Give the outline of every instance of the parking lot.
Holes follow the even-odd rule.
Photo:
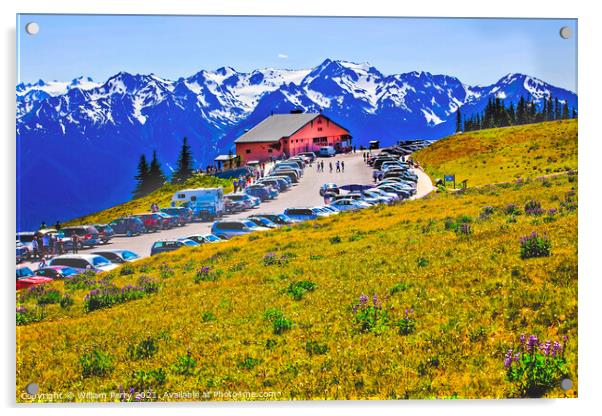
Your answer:
[[[339,185],[350,184],[369,184],[373,183],[372,173],[373,169],[364,162],[361,151],[329,158],[317,159],[324,162],[324,172],[318,172],[315,164],[305,167],[304,174],[299,183],[294,185],[289,191],[280,194],[276,199],[263,202],[259,207],[242,212],[225,216],[224,218],[237,219],[260,213],[282,213],[286,208],[295,207],[308,207],[324,205],[323,197],[318,194],[320,186],[328,182],[333,182]],[[130,237],[118,236],[113,238],[105,247],[113,249],[127,249],[133,251],[143,257],[149,257],[152,244],[159,239],[169,239],[190,236],[188,235],[209,233],[213,222],[197,222],[171,229]],[[414,170],[418,177],[417,192],[413,199],[422,197],[432,191],[433,187],[429,177],[420,170]],[[344,172],[337,172],[334,167],[337,160],[344,162],[345,167]],[[23,262],[35,269],[38,262]],[[330,174],[329,165],[332,161],[334,171]],[[87,249],[80,252],[83,253],[92,251]]]

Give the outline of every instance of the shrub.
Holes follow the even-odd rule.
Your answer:
[[[44,289],[42,293],[37,297],[37,302],[39,306],[44,306],[50,304],[56,304],[60,303],[61,299],[61,295],[59,291],[55,289]]]
[[[268,309],[264,314],[264,319],[272,322],[273,334],[280,335],[285,332],[292,328],[292,321],[285,316],[283,312],[278,309]]]
[[[162,367],[157,369],[154,369],[147,372],[140,370],[134,371],[132,374],[132,378],[131,387],[137,390],[144,390],[154,386],[166,384],[165,383],[167,376],[165,371]]]
[[[74,303],[74,301],[70,295],[68,294],[63,294],[65,295],[61,298],[60,303],[61,308],[66,309],[70,308]]]
[[[287,264],[289,260],[289,259],[294,256],[287,254],[285,254],[279,257],[279,256],[272,252],[266,254],[263,258],[263,262],[264,266],[268,266],[275,265],[281,266]]]
[[[429,262],[428,259],[427,259],[423,257],[419,257],[417,260],[417,266],[420,267],[424,267],[428,266]]]
[[[359,299],[359,303],[352,306],[352,309],[355,316],[355,322],[358,327],[359,332],[363,333],[370,332],[377,334],[382,333],[388,329],[389,320],[387,311],[383,309],[382,305],[375,293],[372,299],[372,305],[368,305],[368,299],[366,295],[362,294]]]
[[[342,241],[341,237],[337,235],[338,236],[334,236],[330,238],[329,239],[330,243],[333,244],[337,244],[342,242]]]
[[[217,318],[212,312],[206,311],[201,314],[202,323],[203,322],[207,322],[216,321],[217,319]]]
[[[413,309],[405,309],[404,317],[397,322],[397,327],[398,325],[400,335],[408,335],[414,332],[416,326],[416,322],[414,318],[412,318],[413,313]]]
[[[409,284],[408,284],[404,282],[397,282],[389,291],[390,295],[393,295],[399,292],[405,291],[409,288]]]
[[[304,294],[315,290],[317,286],[315,283],[307,280],[303,280],[305,281],[300,281],[291,283],[287,289],[287,293],[292,296],[296,300],[301,300]]]
[[[158,347],[154,339],[150,335],[145,339],[144,339],[137,344],[130,344],[127,349],[127,353],[130,359],[138,360],[152,357],[154,355],[158,352]]]
[[[480,219],[487,219],[493,214],[495,210],[494,207],[490,206],[485,206],[487,207],[483,207],[480,214]]]
[[[112,357],[107,353],[99,349],[95,349],[88,353],[84,353],[80,358],[80,364],[82,368],[82,375],[84,378],[94,376],[102,377],[110,373],[113,369]]]
[[[175,374],[180,375],[189,376],[195,374],[196,370],[195,370],[198,364],[196,360],[192,356],[189,350],[186,355],[178,356],[176,362],[172,366],[172,370]]]
[[[41,321],[45,318],[45,312],[43,308],[28,309],[22,306],[16,307],[16,325],[19,326]]]
[[[508,204],[504,209],[504,213],[508,215],[515,216],[519,215],[522,213],[521,212],[517,205],[513,204]]]
[[[277,345],[277,341],[275,339],[271,339],[271,338],[266,340],[265,347],[266,349],[271,350]]]
[[[522,259],[534,258],[539,257],[546,257],[550,256],[551,252],[551,243],[549,239],[545,235],[541,237],[537,235],[538,234],[534,231],[528,236],[520,238],[520,255]]]
[[[140,276],[137,286],[128,285],[120,289],[110,283],[101,288],[92,290],[84,297],[84,307],[86,312],[91,312],[100,309],[109,308],[116,304],[122,303],[133,300],[139,299],[149,294],[155,293],[159,290],[159,286],[157,282],[145,276]]]
[[[175,273],[174,269],[170,267],[168,263],[164,262],[160,265],[159,269],[160,277],[164,279],[166,279],[175,275]]]
[[[80,274],[64,279],[64,288],[71,290],[75,290],[86,289],[98,286],[98,283],[96,279],[96,273],[92,271],[88,270]]]
[[[525,205],[524,210],[526,215],[530,215],[537,216],[541,215],[545,212],[544,211],[541,207],[541,203],[535,200],[529,200]]]
[[[121,276],[134,274],[134,268],[131,264],[127,263],[126,263],[121,266],[119,273]]]
[[[504,364],[507,379],[517,385],[519,394],[523,397],[541,397],[545,392],[559,384],[560,380],[568,375],[568,370],[565,358],[563,345],[556,341],[552,342],[548,340],[543,343],[539,342],[537,336],[532,335],[527,339],[525,335],[521,335],[519,346],[515,349],[510,349],[505,353]]]
[[[307,341],[305,345],[305,349],[308,354],[311,355],[321,355],[326,354],[329,350],[328,346],[325,344],[321,344],[315,341]]]
[[[221,270],[213,270],[207,266],[203,266],[202,268],[197,270],[194,279],[194,283],[199,283],[203,281],[217,281],[221,274]]]
[[[470,224],[468,223],[461,223],[456,229],[456,234],[459,236],[467,236],[472,234],[473,230]]]
[[[261,363],[261,361],[262,360],[247,356],[243,360],[239,361],[238,366],[239,368],[247,370],[251,370]]]

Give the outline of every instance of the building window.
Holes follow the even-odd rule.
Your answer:
[[[246,149],[246,154],[250,154],[251,153],[251,149]]]
[[[317,130],[318,131],[322,131],[322,127],[318,127]]]
[[[314,138],[313,139],[313,143],[316,144],[323,144],[327,142],[327,137],[316,137]]]
[[[322,122],[323,121],[319,118],[317,121],[317,124],[321,124]]]

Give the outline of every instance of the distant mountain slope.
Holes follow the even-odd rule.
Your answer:
[[[491,86],[469,86],[454,77],[420,72],[386,75],[369,65],[327,59],[317,67],[305,70],[261,69],[242,74],[227,66],[213,71],[201,71],[187,78],[168,80],[152,75],[135,75],[123,72],[116,74],[103,83],[80,77],[70,82],[46,82],[41,80],[33,84],[20,84],[16,87],[18,158],[18,228],[31,228],[43,221],[63,220],[99,210],[126,201],[131,194],[138,156],[156,149],[167,171],[176,159],[182,137],[188,136],[197,163],[206,166],[218,153],[230,150],[235,138],[273,112],[287,112],[294,108],[310,111],[322,111],[351,131],[355,143],[359,145],[377,137],[385,146],[400,139],[415,138],[439,139],[455,130],[455,113],[460,106],[464,115],[483,110],[489,98],[497,96],[515,104],[521,96],[538,102],[551,94],[577,109],[577,95],[523,74],[509,74]]]

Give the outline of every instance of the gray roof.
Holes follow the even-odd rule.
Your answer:
[[[238,156],[235,155],[219,155],[213,160],[216,161],[226,161],[234,159]]]
[[[273,142],[277,141],[283,137],[289,137],[305,125],[320,115],[319,113],[298,113],[292,114],[274,114],[268,117],[238,138],[234,143],[267,142]]]

